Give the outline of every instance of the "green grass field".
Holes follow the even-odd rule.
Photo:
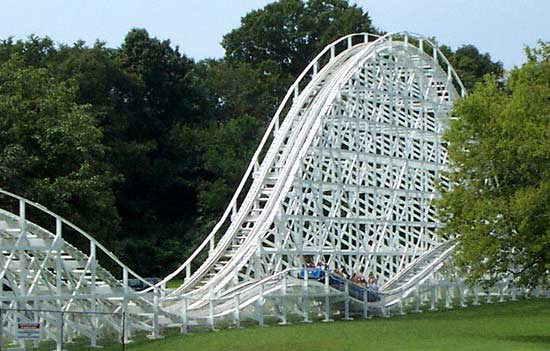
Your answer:
[[[203,351],[212,350],[235,351],[307,351],[332,350],[336,351],[373,350],[379,351],[394,350],[465,350],[501,351],[506,350],[550,350],[550,299],[534,299],[515,302],[497,303],[460,309],[446,310],[381,319],[346,321],[337,321],[330,323],[294,324],[286,326],[252,327],[240,329],[228,329],[216,332],[205,332],[183,336],[177,335],[158,340],[137,340],[126,346],[126,350],[135,351]],[[81,350],[86,349],[81,345],[70,344],[64,347],[68,350]],[[121,344],[104,347],[105,351],[121,350]]]

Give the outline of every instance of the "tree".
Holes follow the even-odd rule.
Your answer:
[[[270,4],[261,9],[250,12],[241,19],[241,26],[227,34],[223,37],[222,46],[226,49],[225,58],[231,62],[246,62],[257,65],[267,61],[272,61],[281,66],[283,72],[295,78],[324,46],[344,35],[357,32],[376,32],[367,13],[356,5],[350,6],[346,0],[309,0],[305,2],[301,0],[281,0]]]
[[[467,90],[473,89],[476,83],[480,82],[485,75],[492,74],[497,78],[501,78],[504,72],[504,71],[501,61],[493,62],[489,54],[487,53],[481,54],[475,46],[471,45],[465,45],[456,50],[451,57],[450,61]]]
[[[102,135],[89,106],[76,104],[76,86],[74,80],[60,81],[46,68],[27,67],[24,58],[14,53],[10,59],[0,63],[0,184],[7,189],[45,204],[51,209],[75,222],[103,241],[108,241],[118,229],[119,219],[114,204],[114,197],[111,187],[115,179],[105,158],[106,148],[102,143]]]
[[[529,61],[520,68],[513,69],[502,87],[493,76],[487,77],[467,98],[455,104],[453,115],[460,117],[452,122],[444,137],[449,143],[449,154],[451,165],[449,176],[453,185],[450,191],[444,192],[439,203],[439,212],[442,220],[445,224],[444,235],[458,237],[457,259],[461,266],[468,269],[472,279],[483,277],[497,278],[505,274],[513,274],[521,284],[534,285],[550,278],[550,142],[550,62],[543,52],[549,52],[549,45],[543,43],[539,50],[530,50]]]

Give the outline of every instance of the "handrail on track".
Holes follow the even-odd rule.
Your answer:
[[[409,42],[409,38],[416,40],[418,44],[417,48],[424,51],[424,42],[433,49],[433,58],[437,63],[439,57],[446,64],[449,78],[457,83],[460,89],[461,96],[465,97],[466,91],[460,79],[448,60],[437,46],[429,39],[418,34],[407,32],[400,32],[398,33],[391,33],[381,36],[375,34],[365,33],[355,33],[343,37],[326,46],[305,68],[288,90],[262,138],[259,145],[250,162],[229,204],[220,219],[209,234],[188,258],[188,259],[173,272],[165,277],[155,286],[160,286],[164,285],[185,270],[185,278],[187,279],[192,275],[191,268],[192,263],[206,247],[209,243],[209,255],[214,251],[216,242],[216,235],[220,229],[226,222],[230,215],[234,216],[239,210],[238,203],[238,199],[247,182],[254,173],[260,166],[260,157],[272,132],[277,132],[279,127],[281,114],[287,106],[292,97],[296,98],[300,93],[299,86],[311,71],[313,77],[323,68],[319,64],[324,56],[330,52],[330,58],[325,64],[329,63],[338,55],[354,46],[369,42],[370,37],[376,39],[370,43],[372,44],[395,38],[404,41],[406,45],[414,45]],[[336,52],[337,45],[347,40],[347,45],[345,49],[340,52]],[[363,38],[363,42],[353,45],[353,38]],[[145,292],[150,291],[151,287],[143,291]]]

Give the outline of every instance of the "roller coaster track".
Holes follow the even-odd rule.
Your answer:
[[[275,264],[268,273],[252,261],[261,249],[262,241],[273,232],[275,217],[282,214],[281,208],[291,189],[299,184],[299,169],[304,166],[302,160],[320,149],[312,146],[327,120],[354,86],[362,84],[362,93],[369,97],[390,96],[391,92],[406,105],[412,108],[430,108],[432,114],[426,116],[428,121],[416,117],[413,123],[398,120],[404,116],[390,116],[394,113],[378,109],[376,119],[363,116],[363,124],[371,122],[383,137],[383,128],[393,129],[392,133],[405,135],[403,149],[410,154],[416,135],[435,144],[432,155],[423,154],[405,158],[389,186],[379,186],[379,191],[392,196],[393,203],[400,192],[396,191],[407,170],[407,164],[418,162],[414,167],[421,168],[425,163],[439,179],[439,171],[445,168],[446,153],[439,140],[452,103],[457,96],[456,87],[466,94],[454,71],[442,54],[428,39],[406,33],[378,37],[367,34],[358,34],[345,37],[326,47],[308,66],[289,90],[264,136],[233,198],[219,223],[191,257],[172,274],[167,277],[166,281],[183,272],[186,279],[180,287],[169,294],[169,299],[182,295],[199,300],[189,308],[203,308],[207,301],[199,297],[223,295],[225,289],[238,290],[239,284],[246,288],[249,282],[293,266],[290,262],[273,261],[261,262],[259,266]],[[440,244],[432,232],[430,238],[418,238],[421,244],[405,246],[404,251],[414,259]],[[437,195],[433,183],[428,186],[424,184],[410,191],[427,198],[428,205],[418,210],[426,210]],[[352,266],[357,266],[369,261],[373,265],[374,256],[369,252],[381,250],[383,237],[368,249],[356,250],[364,253]],[[379,65],[390,66],[380,58],[386,59],[392,55],[398,60],[403,59],[403,66],[399,68],[392,67],[390,72],[380,73]],[[344,264],[334,251],[316,247],[313,251],[319,258],[323,253],[331,255],[332,264]],[[208,257],[195,272],[191,272],[192,262],[208,247]],[[382,272],[389,278],[410,263],[404,255],[389,274]],[[421,213],[418,219],[437,227],[433,214]],[[370,78],[356,78],[365,65],[373,71]],[[394,215],[392,206],[386,206],[381,216],[389,219]],[[386,220],[377,225],[378,231],[386,231],[392,220]],[[246,184],[251,184],[241,204],[237,204]],[[388,157],[386,164],[397,163],[400,158]],[[351,182],[341,179],[334,185],[347,186]],[[392,123],[384,120],[386,114],[397,120]],[[388,85],[387,79],[401,79]],[[446,72],[438,65],[438,61],[445,65]],[[355,156],[372,156],[365,152]],[[227,227],[225,233],[220,232],[222,227]],[[372,160],[386,158],[381,155]],[[425,54],[429,47],[431,55]]]
[[[161,326],[213,323],[216,318],[235,316],[250,310],[265,311],[267,298],[316,294],[338,299],[343,293],[324,283],[306,280],[306,285],[294,276],[303,266],[305,257],[326,262],[330,270],[340,266],[350,272],[375,273],[379,278],[388,306],[412,291],[436,272],[453,250],[454,244],[440,239],[435,233],[440,227],[432,203],[438,196],[436,185],[450,186],[444,175],[447,163],[446,145],[440,139],[447,126],[453,102],[466,94],[463,85],[448,61],[433,42],[419,35],[403,32],[380,36],[364,33],[348,35],[327,46],[308,65],[289,89],[269,125],[234,195],[218,223],[188,259],[175,271],[153,286],[129,268],[87,233],[44,207],[0,189],[0,194],[15,201],[14,211],[0,210],[0,233],[1,237],[0,280],[11,291],[2,291],[1,302],[17,308],[34,308],[37,301],[52,310],[82,310],[105,311],[104,316],[70,320],[71,327],[95,339],[99,330],[113,328],[128,338],[128,331],[121,329],[117,313],[123,312],[133,330],[144,330],[158,336]],[[66,227],[90,248],[86,253],[71,245],[63,234]],[[97,263],[98,252],[122,273],[119,280]],[[32,222],[26,214],[29,206],[41,213],[40,219],[49,218],[49,224],[41,226]],[[128,278],[141,280],[150,287],[139,293],[128,288]],[[273,302],[269,308],[283,316],[288,304]],[[166,283],[175,278],[183,278],[183,282],[177,289],[165,289]],[[262,312],[253,312],[250,316],[262,321]]]

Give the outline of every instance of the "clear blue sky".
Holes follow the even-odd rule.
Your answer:
[[[23,38],[32,33],[43,36],[48,35],[57,42],[72,43],[80,38],[92,43],[98,38],[107,42],[109,46],[118,46],[131,27],[144,27],[153,35],[163,39],[169,39],[187,55],[196,59],[223,56],[223,50],[219,44],[223,35],[239,25],[240,20],[248,11],[262,7],[271,0],[71,0],[0,0],[0,38],[11,36]],[[455,47],[471,42],[484,52],[489,52],[493,58],[502,61],[507,68],[523,63],[523,46],[527,44],[533,46],[538,39],[550,40],[550,1],[543,0],[350,0],[367,10],[376,26],[387,31],[398,31],[407,30],[430,36],[434,36],[441,42]]]

